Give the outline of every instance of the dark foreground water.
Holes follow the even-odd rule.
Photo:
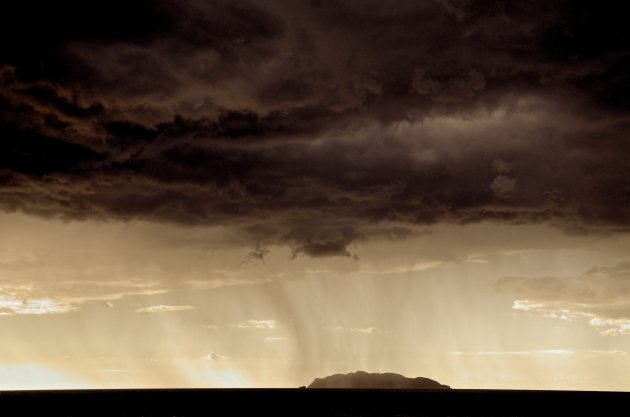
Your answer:
[[[144,417],[231,416],[370,416],[502,416],[630,416],[630,393],[600,392],[462,390],[437,391],[395,390],[232,389],[201,389],[197,390],[92,390],[70,391],[30,391],[0,392],[0,416],[83,417],[101,416],[114,417]]]

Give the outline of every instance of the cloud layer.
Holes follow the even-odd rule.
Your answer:
[[[194,306],[186,305],[155,305],[153,306],[141,307],[136,310],[136,313],[148,313],[146,314],[154,313],[171,312],[188,311],[196,309]]]
[[[115,0],[77,8],[66,1],[47,5],[34,16],[31,1],[7,7],[8,22],[0,30],[0,209],[66,219],[137,219],[193,225],[224,225],[234,228],[240,240],[256,248],[251,259],[264,259],[268,245],[288,245],[296,256],[352,256],[352,243],[369,239],[401,239],[409,236],[408,225],[492,221],[511,223],[548,222],[577,233],[626,231],[630,222],[630,167],[625,149],[630,125],[629,30],[616,6],[597,7],[578,2],[530,2],[523,4],[460,1],[398,2],[394,8],[375,1],[326,1],[176,2],[166,0],[129,5]]]
[[[603,335],[617,335],[630,334],[630,262],[626,261],[610,267],[594,267],[582,276],[574,278],[543,277],[537,278],[507,277],[498,281],[497,287],[500,291],[514,294],[522,299],[514,301],[513,308],[520,311],[538,313],[550,318],[565,320],[583,319],[588,320],[589,324],[598,328]]]

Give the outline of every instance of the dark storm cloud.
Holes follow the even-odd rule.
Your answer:
[[[1,31],[0,76],[0,208],[68,219],[147,219],[151,221],[234,226],[256,249],[251,256],[262,259],[269,244],[290,245],[295,256],[352,256],[351,243],[389,235],[372,231],[381,224],[397,223],[403,232],[407,225],[491,221],[510,223],[549,222],[576,233],[624,231],[630,222],[630,165],[628,161],[630,32],[615,5],[596,7],[583,2],[401,1],[391,5],[376,1],[300,2],[278,0],[241,2],[96,2],[87,7],[64,2],[22,2],[7,6]]]

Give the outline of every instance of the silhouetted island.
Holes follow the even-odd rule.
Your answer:
[[[322,378],[316,378],[307,388],[344,388],[369,389],[451,389],[448,385],[443,385],[436,381],[424,377],[408,378],[400,374],[392,373],[369,373],[361,371],[347,374],[336,374]]]

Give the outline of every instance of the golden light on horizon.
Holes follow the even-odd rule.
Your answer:
[[[290,251],[274,246],[263,262],[247,262],[247,250],[228,246],[209,250],[204,247],[212,238],[212,228],[196,231],[207,238],[198,243],[186,228],[180,230],[192,238],[184,249],[180,241],[162,240],[158,236],[176,236],[180,229],[141,223],[60,222],[19,215],[2,215],[5,233],[0,244],[5,261],[11,247],[12,259],[3,263],[1,332],[12,339],[0,347],[2,389],[153,387],[297,387],[323,375],[361,370],[426,376],[458,388],[624,389],[628,349],[626,338],[613,336],[601,324],[568,300],[564,306],[546,307],[540,293],[538,301],[521,299],[518,286],[510,288],[507,276],[556,277],[576,280],[595,265],[623,265],[626,237],[572,237],[546,226],[499,226],[490,224],[433,227],[431,233],[420,233],[410,241],[372,241],[352,246],[360,258],[290,259]],[[137,285],[138,276],[151,277],[152,285]],[[125,245],[110,243],[124,232]],[[60,244],[61,229],[69,231],[68,240]],[[50,276],[40,274],[54,265]],[[516,243],[511,240],[514,232],[521,237]]]

